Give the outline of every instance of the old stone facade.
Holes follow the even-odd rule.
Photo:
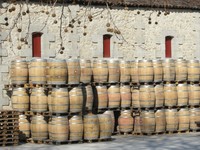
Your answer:
[[[17,58],[31,59],[32,55],[32,33],[38,32],[42,33],[41,40],[41,56],[44,58],[62,58],[66,59],[70,57],[74,57],[90,59],[103,57],[103,35],[111,35],[110,48],[111,58],[122,58],[128,60],[132,60],[136,58],[143,59],[165,58],[165,37],[169,36],[173,37],[172,42],[172,58],[177,58],[182,57],[188,59],[200,58],[200,15],[199,10],[187,9],[167,9],[167,11],[171,13],[166,16],[164,8],[132,7],[126,7],[116,6],[111,9],[104,5],[92,6],[74,5],[68,4],[64,5],[60,4],[43,4],[34,2],[9,4],[0,2],[0,49],[0,92],[0,109],[5,105],[9,105],[9,101],[3,89],[4,85],[9,83],[9,66],[11,61]],[[91,15],[92,19],[87,18]],[[160,16],[157,12],[161,12]],[[70,23],[72,26],[68,27]]]

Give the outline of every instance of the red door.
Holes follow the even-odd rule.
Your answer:
[[[42,33],[33,33],[32,36],[32,56],[35,57],[41,57],[41,39]]]
[[[111,36],[109,35],[104,35],[103,38],[103,57],[110,57],[110,40]]]
[[[167,36],[165,39],[165,57],[167,58],[171,58],[172,54],[172,46],[171,45],[172,41],[172,37],[171,36]]]

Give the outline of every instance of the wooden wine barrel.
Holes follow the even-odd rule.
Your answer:
[[[131,67],[130,71],[131,77],[131,82],[134,83],[139,83],[139,77],[138,68],[138,64],[139,60],[133,60],[135,61],[131,61]]]
[[[132,92],[132,108],[140,108],[140,96],[139,89],[134,87],[133,86],[131,90]]]
[[[190,120],[190,130],[195,131],[199,130],[200,128],[199,126],[197,126],[196,122],[199,121],[200,115],[200,108],[191,108],[190,111],[190,118],[189,116]]]
[[[92,61],[88,60],[81,59],[80,62],[80,70],[81,68],[80,75],[80,82],[85,83],[90,83],[91,82],[92,74],[91,62]]]
[[[154,133],[155,131],[156,124],[154,111],[143,111],[142,113],[141,111],[142,122],[141,129],[142,133],[148,133],[146,134],[150,133]]]
[[[108,107],[108,94],[107,87],[105,86],[96,86],[97,96],[96,101],[97,99],[97,108],[100,109],[104,109]]]
[[[199,84],[193,84],[195,85],[190,84],[188,87],[189,102],[189,105],[194,106],[198,106],[200,103],[200,88]]]
[[[179,118],[178,120],[178,114],[176,109],[167,109],[165,110],[166,120],[166,131],[170,131],[171,132],[179,130],[178,129],[178,125],[179,121],[178,123]]]
[[[120,82],[130,82],[130,69],[131,65],[130,67],[130,61],[120,60],[119,66],[120,68]]]
[[[166,81],[175,81],[175,63],[173,59],[165,59],[165,61],[164,59],[162,63],[163,69],[163,80]]]
[[[132,101],[131,97],[132,97],[131,93],[131,89],[129,85],[123,85],[121,86],[120,87],[120,91],[121,103],[121,107],[124,108],[130,108],[131,106],[131,101]]]
[[[138,133],[139,134],[143,132],[141,130],[142,122],[141,116],[137,116],[139,115],[135,116],[134,121],[134,133]]]
[[[155,99],[154,86],[152,85],[141,85],[140,88],[139,92],[140,106],[143,108],[147,108],[154,107],[155,105]]]
[[[29,109],[29,104],[30,102],[29,97],[25,88],[20,87],[18,88],[14,88],[13,91],[11,98],[13,111],[14,110],[21,111],[28,111]]]
[[[199,60],[189,60],[187,61],[187,65],[188,79],[186,80],[194,82],[198,82],[200,79],[200,67]]]
[[[178,112],[178,120],[179,124],[178,129],[180,131],[188,131],[189,129],[190,114],[188,108],[181,108]]]
[[[31,119],[31,135],[33,140],[44,140],[48,138],[48,125],[46,121],[42,115],[35,115],[37,116],[33,116]]]
[[[66,83],[67,77],[67,65],[65,60],[59,59],[48,59],[47,62],[47,82],[48,84],[52,84],[61,85]]]
[[[100,139],[110,139],[112,134],[112,123],[111,116],[106,114],[98,114],[99,123],[100,133]]]
[[[164,105],[165,99],[164,92],[164,88],[162,84],[158,85],[157,84],[154,88],[155,92],[155,107],[163,107]]]
[[[162,82],[163,78],[163,73],[162,60],[153,60],[153,62],[152,60],[153,64],[154,78],[154,82]]]
[[[104,83],[108,81],[108,65],[106,60],[94,60],[93,63],[93,76],[94,82],[100,83]]]
[[[39,58],[35,58],[31,60],[29,66],[29,83],[34,84],[45,84],[47,80],[46,76],[47,74],[47,70],[46,65],[47,67],[47,60],[45,59]]]
[[[187,61],[183,59],[177,59],[175,62],[176,77],[175,80],[178,81],[186,81],[187,79]]]
[[[111,85],[108,89],[108,107],[111,108],[119,108],[120,106],[120,89],[118,85]]]
[[[94,140],[98,139],[99,135],[99,128],[100,130],[99,124],[99,120],[97,115],[91,114],[87,114],[89,115],[85,115],[84,118],[84,140]]]
[[[155,114],[156,125],[155,132],[157,133],[161,133],[165,132],[166,128],[166,121],[165,110],[164,109],[160,109],[156,111]]]
[[[114,133],[115,125],[115,119],[114,112],[110,110],[108,110],[103,113],[111,116],[111,120],[112,122],[111,121],[112,129],[112,133]]]
[[[28,63],[24,60],[13,60],[11,63],[10,75],[11,83],[14,84],[23,84],[27,83],[28,79]]]
[[[69,92],[70,104],[70,112],[76,113],[78,112],[82,112],[83,104],[83,95],[82,88],[80,87],[76,87],[72,88]]]
[[[25,140],[30,137],[30,124],[28,119],[26,115],[21,115],[23,114],[19,115],[19,136],[20,140],[23,140],[21,141]]]
[[[40,87],[42,88],[33,88],[31,92],[30,101],[30,110],[34,112],[43,112],[47,111],[48,106],[48,102],[47,95],[46,96],[44,88]]]
[[[154,73],[152,60],[139,60],[138,64],[138,68],[139,82],[144,83],[148,83],[153,82]]]
[[[125,133],[131,132],[133,131],[134,121],[132,116],[130,115],[132,115],[130,110],[124,110],[126,111],[121,111],[121,114],[119,118],[118,117],[118,121],[119,131]]]
[[[178,84],[177,87],[178,103],[176,104],[179,106],[187,106],[188,104],[189,95],[188,94],[188,85],[186,84]]]
[[[55,113],[67,113],[69,110],[69,96],[68,89],[66,88],[53,88],[52,91],[51,95],[48,100],[49,111]]]
[[[51,120],[50,120],[48,125],[49,127],[48,126],[49,131],[49,135],[50,139],[54,141],[61,142],[68,141],[69,131],[69,126],[68,117],[66,116],[52,116]]]
[[[69,140],[72,141],[81,141],[83,138],[83,121],[82,117],[78,115],[76,115],[72,116],[69,120],[69,125],[70,129],[69,127],[70,131],[69,129],[70,133]]]
[[[86,87],[85,85],[86,93],[86,109],[90,111],[92,110],[93,106],[94,97],[93,92],[91,85],[87,85]]]
[[[108,65],[108,73],[109,71],[108,76],[108,82],[111,83],[115,83],[119,82],[120,75],[119,62],[120,61],[112,59],[107,61]]]
[[[165,84],[164,86],[164,90],[165,102],[165,106],[176,106],[177,104],[178,98],[176,86],[175,84]]]
[[[70,84],[79,84],[80,80],[80,64],[79,59],[71,59],[73,58],[69,59],[66,60],[68,69],[68,78],[67,83]]]

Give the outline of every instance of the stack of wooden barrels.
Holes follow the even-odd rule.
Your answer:
[[[68,141],[73,142],[85,140],[89,141],[96,140],[106,140],[111,139],[112,130],[111,115],[105,114],[94,114],[92,113],[94,97],[93,93],[93,89],[91,85],[92,73],[91,61],[89,60],[70,59],[66,60],[54,59],[48,59],[34,58],[29,62],[22,60],[18,60],[12,61],[10,74],[11,78],[12,94],[11,98],[13,109],[21,112],[20,119],[20,130],[25,134],[20,137],[32,138],[32,140],[39,141],[49,139],[56,142],[66,142]]]
[[[12,95],[11,97],[13,109],[22,112],[20,116],[21,130],[24,130],[25,137],[31,137],[35,140],[44,140],[49,138],[54,141],[60,142],[65,141],[73,141],[105,139],[110,139],[113,132],[117,129],[121,133],[142,133],[146,134],[178,131],[199,130],[195,123],[198,119],[200,112],[199,106],[200,102],[200,95],[199,78],[200,74],[199,61],[195,60],[187,61],[183,59],[173,60],[174,59],[158,60],[137,60],[131,61],[111,59],[109,60],[98,59],[92,60],[66,59],[68,60],[34,58],[29,62],[22,60],[16,60],[11,63],[10,80],[11,78]],[[25,115],[27,111],[32,112],[30,117]]]
[[[165,133],[192,131],[199,131],[200,128],[196,125],[195,121],[199,121],[200,90],[199,82],[200,78],[200,69],[198,60],[191,60],[187,61],[183,59],[174,60],[172,59],[167,59],[162,61],[160,60],[145,60],[133,61],[133,65],[131,65],[131,79],[133,84],[132,89],[132,107],[133,111],[123,111],[119,119],[119,130],[126,133],[142,134]],[[130,128],[127,131],[127,125]],[[136,121],[131,121],[134,119]]]

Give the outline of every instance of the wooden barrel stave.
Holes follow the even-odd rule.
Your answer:
[[[54,84],[61,85],[66,83],[67,77],[67,65],[65,60],[59,59],[49,59],[47,62],[47,83],[50,84]]]
[[[153,69],[153,65],[152,60],[139,60],[138,67],[139,82],[145,83],[149,83],[153,82],[153,76],[154,74]]]
[[[166,109],[165,113],[166,117],[166,131],[173,132],[178,130],[178,122],[179,124],[178,119],[178,113],[176,109]]]
[[[155,99],[154,86],[150,85],[141,85],[140,87],[139,94],[140,102],[140,106],[144,108],[154,107],[155,105]]]
[[[164,86],[164,90],[165,102],[165,106],[171,106],[169,107],[173,106],[176,106],[177,104],[178,98],[176,86],[175,84],[165,84]]]
[[[83,121],[82,117],[78,115],[76,115],[72,116],[69,120],[69,130],[70,134],[69,139],[71,141],[81,141],[83,138]]]
[[[142,113],[141,111],[142,122],[141,129],[142,133],[148,133],[146,134],[150,133],[154,133],[155,131],[156,124],[154,111],[143,111]]]
[[[98,114],[99,124],[100,134],[99,138],[100,136],[100,139],[110,139],[112,134],[112,123],[111,116],[106,114]]]
[[[188,94],[188,85],[186,84],[179,84],[178,83],[177,88],[178,101],[177,104],[179,106],[187,106],[188,104],[189,95]]]
[[[30,101],[29,97],[25,88],[21,88],[21,87],[19,88],[14,88],[13,91],[11,98],[13,111],[14,110],[21,111],[28,111],[29,109],[29,105]]]
[[[63,142],[68,141],[69,131],[69,126],[68,117],[66,116],[52,116],[51,120],[49,122],[49,136],[51,139],[51,140],[59,142]]]
[[[28,63],[24,60],[15,60],[11,62],[11,66],[10,73],[11,83],[14,84],[23,84],[27,83],[28,79]]]
[[[200,67],[199,60],[189,60],[187,61],[187,65],[188,79],[186,80],[194,82],[198,82],[200,79]]]
[[[85,83],[90,83],[91,81],[92,73],[91,62],[92,61],[88,60],[81,59],[80,62],[80,82]]]
[[[39,58],[35,58],[31,60],[29,66],[29,83],[34,84],[45,84],[47,80],[46,76],[47,74],[47,70],[46,65],[47,67],[47,60],[45,59]]]
[[[93,76],[94,82],[100,83],[104,83],[108,81],[108,65],[106,60],[94,60],[93,63]]]
[[[35,115],[37,116],[33,116],[31,119],[31,135],[33,140],[44,140],[48,138],[48,126],[47,122],[42,115]]]
[[[165,110],[164,109],[160,109],[156,111],[155,114],[156,126],[156,130],[155,128],[156,133],[164,133],[166,130],[166,121]]]
[[[85,115],[84,118],[84,139],[87,140],[97,140],[99,137],[99,122],[98,117],[97,115],[89,114],[87,115]]]
[[[119,64],[120,70],[120,82],[125,82],[123,83],[130,82],[130,69],[131,65],[130,67],[130,61],[120,60]]]
[[[79,59],[71,59],[73,58],[69,59],[66,60],[67,64],[68,72],[68,76],[67,83],[70,84],[79,84],[80,82],[80,64]]]
[[[119,62],[120,61],[112,59],[107,61],[108,65],[108,82],[111,83],[115,83],[119,82],[120,75]]]
[[[111,85],[108,89],[108,107],[111,108],[119,108],[120,106],[120,89],[118,85]]]
[[[82,112],[83,104],[83,92],[81,87],[76,87],[72,88],[69,92],[69,97],[70,103],[69,101],[70,105],[70,112],[76,113],[78,112]]]
[[[123,111],[122,110],[120,117],[118,119],[119,131],[122,132],[126,133],[134,131],[133,130],[133,128],[134,124],[133,124],[134,122],[133,117],[131,115],[131,111],[127,110]]]
[[[30,110],[34,112],[43,112],[47,111],[48,103],[47,97],[45,93],[44,88],[34,88],[33,90],[32,88],[30,99]]]
[[[54,113],[67,113],[69,110],[69,98],[68,89],[66,88],[53,88],[52,91],[51,96],[49,96],[48,103],[49,108],[51,108],[48,110]]]
[[[173,59],[165,59],[165,61],[164,59],[162,63],[163,69],[163,80],[168,82],[171,81],[175,81],[175,63]]]
[[[131,89],[129,85],[122,85],[124,86],[120,86],[120,91],[121,103],[121,107],[124,108],[131,107],[131,101],[132,101],[131,97],[132,97],[131,93]]]
[[[188,131],[189,129],[189,125],[190,117],[189,110],[186,108],[181,108],[178,112],[178,118],[179,122],[178,120],[179,124],[178,129],[180,131]]]

